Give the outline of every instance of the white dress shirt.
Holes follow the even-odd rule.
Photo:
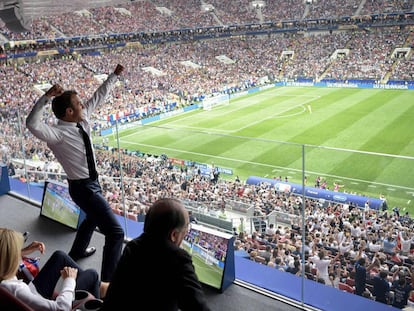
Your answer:
[[[70,311],[72,308],[72,302],[74,298],[74,294],[75,290],[76,282],[74,278],[67,278],[63,280],[62,284],[62,288],[59,294],[55,300],[46,299],[38,293],[35,287],[32,283],[27,284],[21,280],[18,280],[16,276],[12,278],[7,280],[3,280],[0,285],[4,287],[20,300],[29,305],[36,311]]]
[[[58,120],[57,124],[51,126],[43,121],[43,114],[46,107],[50,101],[44,94],[37,102],[28,116],[26,121],[26,125],[33,135],[41,140],[46,142],[63,168],[69,180],[85,179],[89,177],[89,173],[85,150],[84,142],[81,134],[76,126],[78,123]],[[95,109],[107,96],[118,76],[113,73],[108,76],[106,81],[97,89],[91,99],[84,103],[83,116],[83,121],[79,122],[90,136],[90,129],[89,118]]]

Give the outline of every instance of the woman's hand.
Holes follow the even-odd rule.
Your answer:
[[[66,266],[60,271],[61,275],[62,278],[65,279],[69,277],[76,279],[77,278],[78,270],[78,269],[71,267]]]
[[[25,247],[21,250],[22,256],[26,256],[36,251],[38,251],[42,254],[44,254],[45,250],[45,245],[43,242],[35,241],[34,241],[29,244],[29,245]]]

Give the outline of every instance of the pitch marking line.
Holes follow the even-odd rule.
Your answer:
[[[294,95],[278,95],[285,97],[308,97],[309,99],[305,101],[281,111],[279,111],[265,118],[246,124],[243,126],[236,129],[230,130],[225,130],[215,129],[203,127],[182,125],[182,121],[188,119],[193,119],[195,116],[187,116],[179,120],[175,120],[168,123],[169,126],[179,129],[183,129],[204,130],[211,132],[220,133],[234,133],[265,121],[271,119],[286,118],[294,116],[305,113],[308,109],[307,110],[307,105],[312,102],[320,98],[320,96]],[[258,103],[252,103],[254,104],[242,105],[238,105],[237,108],[231,110],[226,112],[235,112],[247,106],[252,106]],[[299,112],[287,114],[286,113],[295,109],[299,107],[304,108]]]

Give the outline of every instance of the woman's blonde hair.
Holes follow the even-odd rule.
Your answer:
[[[13,230],[8,229],[4,228],[0,228],[0,282],[6,279],[13,277],[17,273],[19,266],[21,262],[21,250],[23,246],[24,242],[24,238],[22,234]]]

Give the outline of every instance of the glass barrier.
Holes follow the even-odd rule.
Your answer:
[[[395,264],[411,266],[412,247],[402,249],[404,240],[411,234],[412,221],[408,211],[413,193],[414,176],[408,173],[413,166],[413,157],[280,142],[264,137],[244,137],[241,125],[220,120],[220,107],[209,111],[209,125],[202,115],[192,111],[149,123],[116,123],[103,134],[96,131],[94,139],[100,181],[106,198],[124,226],[127,239],[135,237],[151,203],[161,197],[171,196],[181,198],[201,224],[236,234],[237,250],[244,250],[251,261],[274,268],[339,289],[338,284],[355,282],[355,263],[362,257],[371,260],[378,257],[378,269],[387,269],[391,278]],[[21,112],[2,109],[3,121],[2,160],[8,167],[12,190],[38,203],[45,180],[53,180],[66,183],[65,174],[46,146],[29,134],[24,125],[25,114]],[[401,247],[397,254],[380,245],[379,240],[386,240],[395,247]],[[367,288],[372,288],[372,274],[368,274]],[[306,295],[301,284],[294,290]],[[324,269],[320,263],[329,259],[329,264]]]

